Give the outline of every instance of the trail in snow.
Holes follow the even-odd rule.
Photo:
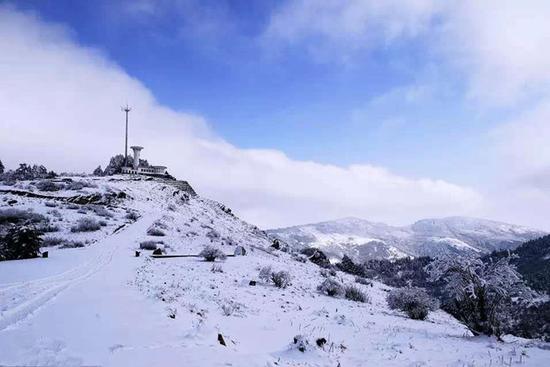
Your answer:
[[[8,284],[0,288],[0,305],[2,305],[0,312],[0,331],[27,317],[43,305],[70,287],[75,285],[95,274],[111,262],[114,255],[121,246],[116,242],[123,238],[124,230],[108,237],[100,243],[93,245],[100,250],[91,260],[85,263],[59,274],[29,281]],[[131,228],[139,230],[150,225],[152,221],[146,216],[125,229]],[[89,252],[93,254],[93,250]]]

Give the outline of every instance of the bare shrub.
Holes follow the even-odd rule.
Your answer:
[[[41,232],[47,233],[58,232],[60,229],[58,225],[46,223],[42,223],[44,224],[38,226],[37,229]]]
[[[369,299],[367,295],[357,287],[353,285],[345,286],[345,290],[344,295],[346,299],[357,302],[366,303],[364,302],[369,302]]]
[[[96,220],[95,219],[86,217],[87,218],[82,218],[78,220],[76,225],[72,227],[71,228],[71,232],[90,232],[99,230],[101,227],[100,223]]]
[[[81,248],[85,246],[85,245],[83,242],[79,241],[66,241],[58,248],[62,249],[73,248]]]
[[[64,187],[55,183],[50,180],[43,180],[36,183],[36,188],[41,191],[59,191],[59,190]]]
[[[261,268],[259,274],[259,279],[266,283],[270,282],[272,275],[273,272],[271,266],[265,266]]]
[[[290,274],[286,271],[282,270],[283,271],[273,272],[271,275],[271,280],[276,287],[281,288],[285,288],[289,285],[291,284],[291,278]]]
[[[411,319],[424,320],[430,311],[436,310],[439,306],[438,301],[428,295],[424,289],[418,288],[398,288],[393,290],[388,294],[387,299],[388,306],[392,309],[397,309],[405,312]]]
[[[317,288],[317,290],[324,294],[325,294],[332,297],[337,297],[342,296],[345,292],[344,288],[341,283],[336,280],[332,278],[326,278]]]
[[[214,265],[216,264],[212,265],[211,272],[214,273],[223,273],[223,270],[221,266],[219,265]]]
[[[42,215],[29,210],[27,211],[11,208],[5,209],[0,209],[0,224],[4,224],[8,223],[15,224],[31,224],[43,222],[47,222],[47,218]]]
[[[136,221],[140,217],[138,212],[134,211],[131,211],[126,214],[125,218],[129,220]]]
[[[165,236],[165,232],[162,230],[156,227],[151,227],[147,230],[147,234],[153,236]]]
[[[214,262],[216,259],[223,260],[226,258],[226,255],[220,250],[212,246],[208,245],[203,248],[203,249],[199,254],[199,256],[203,257],[205,261],[212,262]]]
[[[42,246],[45,247],[51,247],[58,246],[68,241],[64,239],[59,237],[44,237],[42,242]]]
[[[152,241],[148,240],[150,241],[144,241],[140,243],[140,249],[145,250],[156,250],[158,242],[156,241]]]

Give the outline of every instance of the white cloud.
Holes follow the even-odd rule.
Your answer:
[[[550,2],[543,0],[529,0],[525,1],[505,0],[480,1],[474,0],[455,0],[444,2],[425,0],[394,1],[342,0],[314,1],[301,0],[287,2],[273,14],[265,32],[265,37],[269,45],[288,44],[298,44],[308,47],[315,56],[322,55],[322,60],[348,61],[357,50],[371,49],[376,46],[388,48],[400,41],[423,37],[426,53],[436,62],[443,61],[455,70],[466,76],[470,97],[491,105],[505,105],[548,89],[550,82],[550,52],[547,46],[550,39]]]
[[[0,93],[0,155],[5,164],[12,167],[21,161],[42,163],[56,170],[91,171],[98,163],[106,163],[110,155],[121,152],[123,147],[123,117],[119,106],[127,101],[133,106],[130,129],[131,143],[145,145],[144,156],[154,163],[168,165],[172,173],[191,182],[200,193],[228,204],[247,220],[262,226],[279,226],[351,215],[397,223],[408,222],[420,217],[475,213],[484,202],[474,190],[438,180],[405,178],[371,165],[357,165],[345,168],[317,163],[293,160],[278,151],[268,150],[240,149],[216,137],[202,118],[174,111],[159,104],[144,86],[98,52],[78,46],[63,28],[46,24],[35,17],[17,12],[7,7],[0,7],[0,79],[3,83]]]

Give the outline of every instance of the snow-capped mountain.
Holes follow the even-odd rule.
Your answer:
[[[374,258],[394,258],[408,256],[437,256],[454,253],[486,254],[494,250],[513,249],[525,241],[543,236],[545,232],[520,226],[483,219],[464,217],[450,217],[437,219],[422,219],[409,226],[397,227],[356,218],[346,218],[337,220],[270,230],[266,231],[271,237],[280,239],[294,248],[316,247],[321,249],[333,258],[340,258],[345,254],[359,261]]]

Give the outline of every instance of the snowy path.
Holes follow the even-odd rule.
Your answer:
[[[0,316],[0,364],[49,365],[72,365],[81,363],[107,365],[113,352],[127,345],[143,344],[143,338],[153,329],[166,330],[166,318],[153,308],[153,304],[127,283],[134,278],[136,268],[144,260],[134,257],[131,248],[134,244],[136,233],[144,233],[150,224],[157,218],[153,215],[144,217],[128,228],[89,248],[92,255],[91,260],[59,274],[24,282],[7,284],[0,287],[0,304],[4,310]],[[154,337],[147,344],[155,343]],[[161,338],[155,342],[162,345]],[[43,336],[46,329],[48,336]]]

